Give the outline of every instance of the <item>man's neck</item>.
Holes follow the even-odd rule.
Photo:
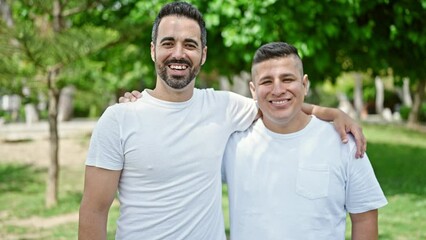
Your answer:
[[[308,115],[301,111],[298,115],[286,121],[285,120],[277,121],[272,121],[264,116],[262,116],[262,120],[266,128],[267,128],[271,131],[280,134],[288,134],[297,132],[301,130],[307,126],[310,121],[312,117],[312,116]]]

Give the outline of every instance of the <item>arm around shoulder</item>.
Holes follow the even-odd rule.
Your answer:
[[[86,166],[84,190],[79,213],[79,223],[78,238],[79,240],[94,239],[107,239],[107,225],[108,213],[117,191],[121,171],[114,171],[91,166]]]

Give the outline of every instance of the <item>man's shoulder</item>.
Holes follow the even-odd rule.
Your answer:
[[[117,113],[126,111],[127,109],[131,108],[137,104],[136,102],[128,102],[124,103],[115,103],[110,105],[105,109],[104,113],[109,112],[113,112],[117,114]]]
[[[222,102],[226,104],[232,103],[235,104],[241,104],[245,105],[248,104],[252,104],[253,102],[252,100],[246,97],[236,93],[230,91],[222,90],[218,90],[211,88],[207,88],[205,89],[195,89],[195,94],[200,98],[213,101],[217,103],[218,102]]]
[[[237,131],[232,134],[229,141],[233,141],[236,145],[236,143],[241,143],[243,144],[256,142],[260,137],[265,135],[266,134],[264,130],[263,124],[259,118],[258,120],[254,121],[252,125],[250,125],[250,127],[243,131]]]
[[[236,96],[238,98],[246,98],[246,97],[231,91],[223,90],[219,90],[212,88],[204,88],[202,89],[196,88],[193,90],[199,94],[205,95],[220,96],[228,97],[232,96],[232,97]]]
[[[320,129],[325,132],[332,134],[339,138],[339,135],[333,123],[334,122],[327,121],[320,119],[315,116],[312,116],[312,120],[311,122],[315,128],[316,129],[320,130]]]
[[[340,143],[341,141],[340,135],[332,122],[322,120],[317,118],[318,117],[313,116],[311,123],[311,129],[321,136],[327,136],[328,139],[334,139],[335,141]],[[355,140],[352,134],[348,133],[348,140],[349,140],[347,144],[343,144],[340,146],[345,147],[349,147],[349,149],[354,149],[352,148],[356,147]]]

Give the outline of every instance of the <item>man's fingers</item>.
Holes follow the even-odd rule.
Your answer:
[[[340,128],[340,127],[337,129],[341,139],[343,143],[347,143],[348,142],[348,138],[347,133],[345,128]]]
[[[363,157],[366,150],[366,147],[367,145],[365,136],[363,135],[362,128],[358,127],[355,129],[351,129],[351,131],[354,137],[355,137],[357,151],[355,157],[357,158],[361,158]]]
[[[130,93],[137,99],[142,97],[142,96],[141,92],[137,91],[138,90],[134,90]]]
[[[129,99],[122,96],[121,98],[120,96],[118,102],[121,103],[125,103],[131,101]]]
[[[126,102],[130,102],[128,101],[133,102],[137,100],[137,98],[132,94],[134,93],[127,92],[124,94],[124,98],[126,98],[129,100]]]
[[[135,102],[138,99],[142,97],[142,93],[136,90],[131,91],[133,92],[125,92],[123,96],[119,97],[118,102],[119,100],[119,103]]]

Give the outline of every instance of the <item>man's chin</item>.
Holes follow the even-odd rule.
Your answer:
[[[188,87],[189,87],[191,82],[173,82],[167,81],[169,82],[166,82],[169,87],[175,90],[184,90]]]

